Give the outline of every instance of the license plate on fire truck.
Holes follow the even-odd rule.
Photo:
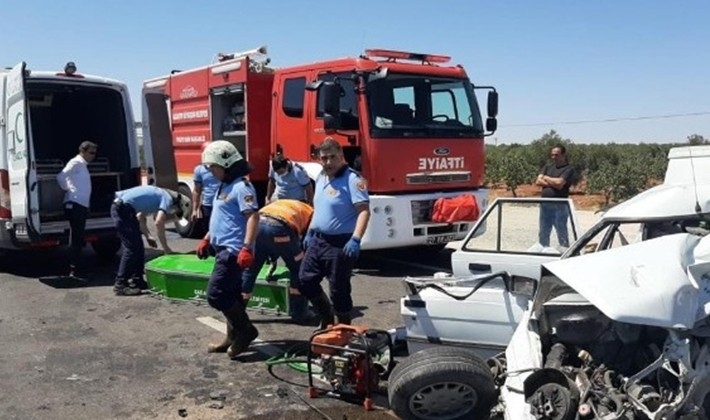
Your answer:
[[[428,237],[426,239],[426,243],[430,245],[446,243],[450,242],[454,240],[455,240],[455,235],[451,234],[447,235],[444,235]]]

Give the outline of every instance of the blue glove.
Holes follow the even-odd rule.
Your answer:
[[[360,251],[360,244],[361,240],[355,237],[351,237],[349,241],[345,245],[343,249],[344,254],[349,258],[354,259],[358,258]]]
[[[302,240],[302,247],[304,250],[308,248],[310,240],[311,240],[314,234],[313,230],[308,230],[304,236]]]

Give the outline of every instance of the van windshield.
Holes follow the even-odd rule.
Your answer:
[[[463,137],[480,138],[483,134],[483,127],[477,101],[470,82],[466,79],[434,77],[426,75],[390,73],[386,78],[370,81],[367,87],[371,137],[416,137],[439,138]]]

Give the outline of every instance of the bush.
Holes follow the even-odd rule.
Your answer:
[[[516,196],[516,189],[522,185],[532,183],[542,167],[549,161],[550,150],[557,144],[565,146],[569,161],[578,176],[573,184],[582,179],[586,180],[586,191],[603,195],[607,205],[627,199],[656,183],[663,180],[667,166],[667,155],[671,147],[690,144],[707,144],[707,140],[699,135],[689,136],[686,144],[575,144],[552,130],[527,145],[516,144],[508,145],[486,146],[486,180],[489,186],[494,187],[503,183]],[[585,188],[585,182],[580,185]]]
[[[516,190],[520,185],[532,183],[536,177],[538,172],[534,166],[530,164],[526,158],[526,154],[524,148],[510,149],[501,159],[499,166],[501,172],[500,179],[505,182],[507,189],[511,191],[514,197],[517,197]]]

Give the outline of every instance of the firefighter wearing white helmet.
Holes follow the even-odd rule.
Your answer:
[[[210,344],[208,352],[227,352],[230,358],[235,358],[247,349],[249,345],[258,335],[258,331],[251,322],[246,311],[245,303],[251,295],[243,293],[241,287],[242,271],[254,264],[254,245],[258,229],[259,219],[256,191],[246,177],[251,169],[234,145],[224,140],[215,140],[205,147],[202,154],[202,162],[221,183],[214,198],[208,232],[197,247],[197,258],[204,259],[213,252],[215,256],[215,263],[207,287],[207,299],[210,306],[222,312],[227,320],[227,336],[221,344]]]

